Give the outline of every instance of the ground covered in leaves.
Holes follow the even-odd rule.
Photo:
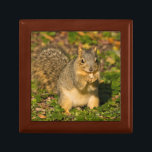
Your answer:
[[[62,46],[71,59],[76,56],[77,47],[81,44],[83,48],[90,48],[97,45],[97,52],[99,61],[100,59],[101,68],[100,70],[101,76],[99,88],[100,106],[91,110],[87,107],[82,107],[74,108],[70,110],[71,115],[67,116],[57,102],[58,100],[58,94],[49,94],[46,90],[38,89],[37,85],[36,80],[31,80],[31,117],[32,121],[120,121],[121,116],[120,88],[120,32],[96,32],[98,31],[90,32],[83,32],[33,32],[31,36],[31,55],[32,53],[31,59],[35,56],[38,49],[47,45],[50,44]]]

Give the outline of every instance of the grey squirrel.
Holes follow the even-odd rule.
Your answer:
[[[35,60],[32,65],[32,79],[37,79],[40,83],[41,87],[46,89],[50,92],[59,93],[59,98],[58,102],[64,110],[65,110],[66,114],[70,114],[69,111],[72,107],[82,106],[86,105],[91,109],[95,108],[93,107],[98,107],[99,103],[98,91],[99,81],[99,64],[97,58],[96,48],[88,50],[86,50],[79,48],[78,51],[78,56],[74,59],[69,62],[69,61],[68,57],[64,54],[64,52],[58,49],[49,47],[42,50]]]
[[[72,107],[80,107],[86,105],[91,109],[92,109],[99,106],[98,88],[99,82],[99,64],[97,59],[96,48],[93,50],[84,50],[80,48],[78,50],[78,57],[69,62],[65,67],[60,74],[59,79],[57,83],[57,85],[59,93],[59,98],[58,102],[65,111],[66,114],[70,114],[69,111]]]

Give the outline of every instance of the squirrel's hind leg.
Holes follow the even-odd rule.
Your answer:
[[[98,107],[99,105],[99,97],[97,96],[92,95],[89,100],[87,106],[91,109],[95,108],[93,107]]]
[[[69,110],[72,108],[72,101],[70,101],[70,99],[64,95],[62,95],[62,99],[60,96],[59,102],[60,106],[65,110],[65,114],[67,115],[71,115],[70,114]]]

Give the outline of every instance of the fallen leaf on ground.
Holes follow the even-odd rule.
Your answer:
[[[45,109],[41,108],[37,108],[34,110],[39,111],[45,111]]]
[[[119,98],[119,95],[114,96],[116,97],[112,97],[112,99],[113,101]]]
[[[110,57],[109,57],[105,60],[111,64],[114,64],[115,62],[115,60]]]
[[[111,119],[115,119],[117,117],[111,117]]]
[[[41,114],[38,114],[38,118],[39,116],[42,120],[43,119],[47,117]]]
[[[114,42],[116,46],[120,46],[120,41],[116,41]]]
[[[41,33],[42,36],[43,34],[43,36],[51,41],[55,40],[54,39],[54,38],[44,33]]]
[[[86,43],[87,44],[82,45],[83,48],[88,49],[91,47],[90,45]]]
[[[101,118],[105,118],[103,116],[99,116]]]
[[[82,36],[85,35],[84,32],[78,32],[78,34]]]
[[[109,43],[113,43],[114,42],[113,38],[108,38]]]
[[[118,51],[120,49],[116,46],[112,46],[114,47],[112,48],[114,51]]]
[[[60,36],[63,36],[61,37],[65,36],[66,32],[61,32]]]

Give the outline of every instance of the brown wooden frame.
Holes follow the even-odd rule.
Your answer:
[[[19,132],[24,133],[132,133],[133,131],[133,20],[113,20],[91,19],[49,19],[47,20],[20,20],[19,23]],[[120,31],[121,33],[121,121],[114,122],[110,121],[96,121],[88,122],[90,121],[78,122],[39,122],[31,121],[31,111],[30,113],[31,107],[31,51],[30,53],[31,45],[31,31]]]

